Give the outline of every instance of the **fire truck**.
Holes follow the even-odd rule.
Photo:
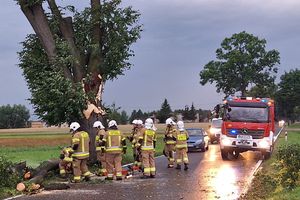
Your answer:
[[[274,100],[267,98],[238,97],[237,97],[228,97],[222,106],[222,116],[223,120],[220,140],[220,144],[222,159],[227,161],[229,154],[234,158],[238,157],[240,153],[251,150],[252,151],[260,151],[265,159],[269,158],[273,149],[275,128]]]

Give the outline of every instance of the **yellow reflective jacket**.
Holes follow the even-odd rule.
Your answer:
[[[75,133],[72,138],[72,147],[74,150],[73,157],[79,159],[85,159],[89,157],[89,145],[90,141],[88,133],[84,131],[80,131]],[[78,147],[75,151],[74,146],[77,145],[78,145]]]

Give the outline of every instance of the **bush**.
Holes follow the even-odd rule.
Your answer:
[[[0,155],[0,190],[6,188],[15,188],[17,183],[21,180],[20,179],[17,173],[13,171],[13,163],[7,159],[7,157],[3,155]]]
[[[297,186],[297,182],[299,178],[300,164],[300,144],[292,144],[288,145],[280,146],[277,154],[277,162],[275,165],[278,170],[278,181],[282,186],[283,188],[288,189],[292,189],[296,187]]]

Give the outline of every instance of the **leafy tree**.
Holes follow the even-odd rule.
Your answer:
[[[144,117],[145,119],[144,114],[141,110],[142,109],[139,109],[136,114],[136,119],[142,119],[143,121]]]
[[[131,124],[133,120],[136,119],[137,119],[137,111],[135,110],[133,110],[129,119],[129,120]]]
[[[126,112],[126,111],[123,110],[121,113],[120,125],[121,124],[127,124],[128,122],[129,117],[128,116]]]
[[[189,120],[189,113],[190,111],[188,105],[186,105],[182,113],[183,119],[185,120]]]
[[[107,116],[109,120],[115,120],[119,125],[121,121],[121,113],[120,115],[119,111],[121,108],[122,107],[117,107],[115,103],[112,104],[112,105],[107,108]]]
[[[164,123],[169,116],[170,118],[170,115],[172,112],[171,108],[167,100],[168,99],[164,99],[164,102],[163,102],[160,110],[158,111],[157,116],[157,117],[161,123]]]
[[[196,111],[199,113],[199,120],[200,122],[204,122],[206,120],[210,119],[211,115],[211,111],[209,110],[204,110],[200,109]]]
[[[196,119],[196,115],[197,113],[195,108],[193,104],[194,103],[192,103],[189,114],[189,119],[191,120],[195,120]]]
[[[277,85],[273,83],[269,85],[257,85],[253,87],[248,91],[246,92],[246,96],[256,97],[260,97],[260,98],[264,97],[275,98],[275,95],[277,91]]]
[[[34,106],[35,112],[40,118],[50,124],[59,124],[65,122],[78,121],[84,129],[88,131],[91,137],[91,153],[92,160],[95,160],[94,143],[95,130],[91,128],[94,121],[105,113],[104,109],[101,104],[104,83],[108,80],[112,80],[123,74],[123,72],[131,67],[128,59],[135,54],[129,47],[140,38],[141,27],[138,23],[140,14],[131,7],[120,8],[121,0],[91,0],[90,6],[79,12],[73,6],[61,7],[56,4],[55,0],[17,0],[22,11],[30,23],[35,33],[28,35],[23,43],[23,50],[19,52],[20,62],[19,66],[22,70],[32,95],[31,102]],[[45,13],[43,6],[47,3],[50,9],[49,13]],[[65,16],[65,13],[70,13],[71,16]]]
[[[0,128],[23,128],[27,126],[30,115],[29,110],[23,105],[12,105],[14,106],[8,105],[4,105],[6,106],[0,106]]]
[[[280,63],[279,51],[275,50],[266,51],[266,39],[261,39],[244,31],[233,35],[229,38],[225,38],[221,44],[221,48],[216,49],[216,61],[211,61],[205,65],[203,70],[200,73],[200,84],[204,85],[208,83],[216,83],[217,92],[223,91],[227,97],[240,91],[242,96],[245,96],[249,84],[262,85],[270,85],[274,83],[275,75],[278,70],[275,65]]]
[[[300,72],[299,68],[294,70],[290,70],[290,72],[285,72],[285,74],[281,76],[281,80],[279,84],[278,85],[279,88],[277,93],[276,94],[276,101],[279,108],[279,114],[280,116],[293,121],[298,117],[296,116],[295,115],[295,110],[297,114],[297,109],[300,105]]]

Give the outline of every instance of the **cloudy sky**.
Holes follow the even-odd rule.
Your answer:
[[[209,0],[124,0],[123,6],[131,5],[142,13],[140,22],[145,26],[141,39],[133,46],[136,56],[130,60],[135,65],[125,75],[112,82],[107,82],[105,87],[104,100],[107,105],[114,102],[130,113],[134,109],[141,109],[147,111],[159,109],[164,98],[168,99],[170,104],[173,109],[181,108],[192,103],[198,108],[209,109],[221,101],[223,94],[217,94],[213,85],[200,86],[199,81],[199,74],[204,65],[215,58],[215,50],[220,47],[220,43],[225,37],[229,37],[234,33],[245,31],[267,40],[267,50],[276,49],[280,52],[281,60],[278,77],[285,72],[300,66],[299,58],[300,38],[300,1],[294,0]],[[31,33],[32,29],[25,17],[13,0],[2,0],[0,10],[0,28],[1,32],[0,43],[0,105],[7,104],[23,104],[31,108],[27,99],[30,95],[20,69],[17,67],[18,61],[17,52],[21,47],[20,42],[24,40],[26,34]],[[88,5],[89,1],[64,0],[62,4],[72,4],[81,9]],[[61,0],[56,1],[61,5]]]

